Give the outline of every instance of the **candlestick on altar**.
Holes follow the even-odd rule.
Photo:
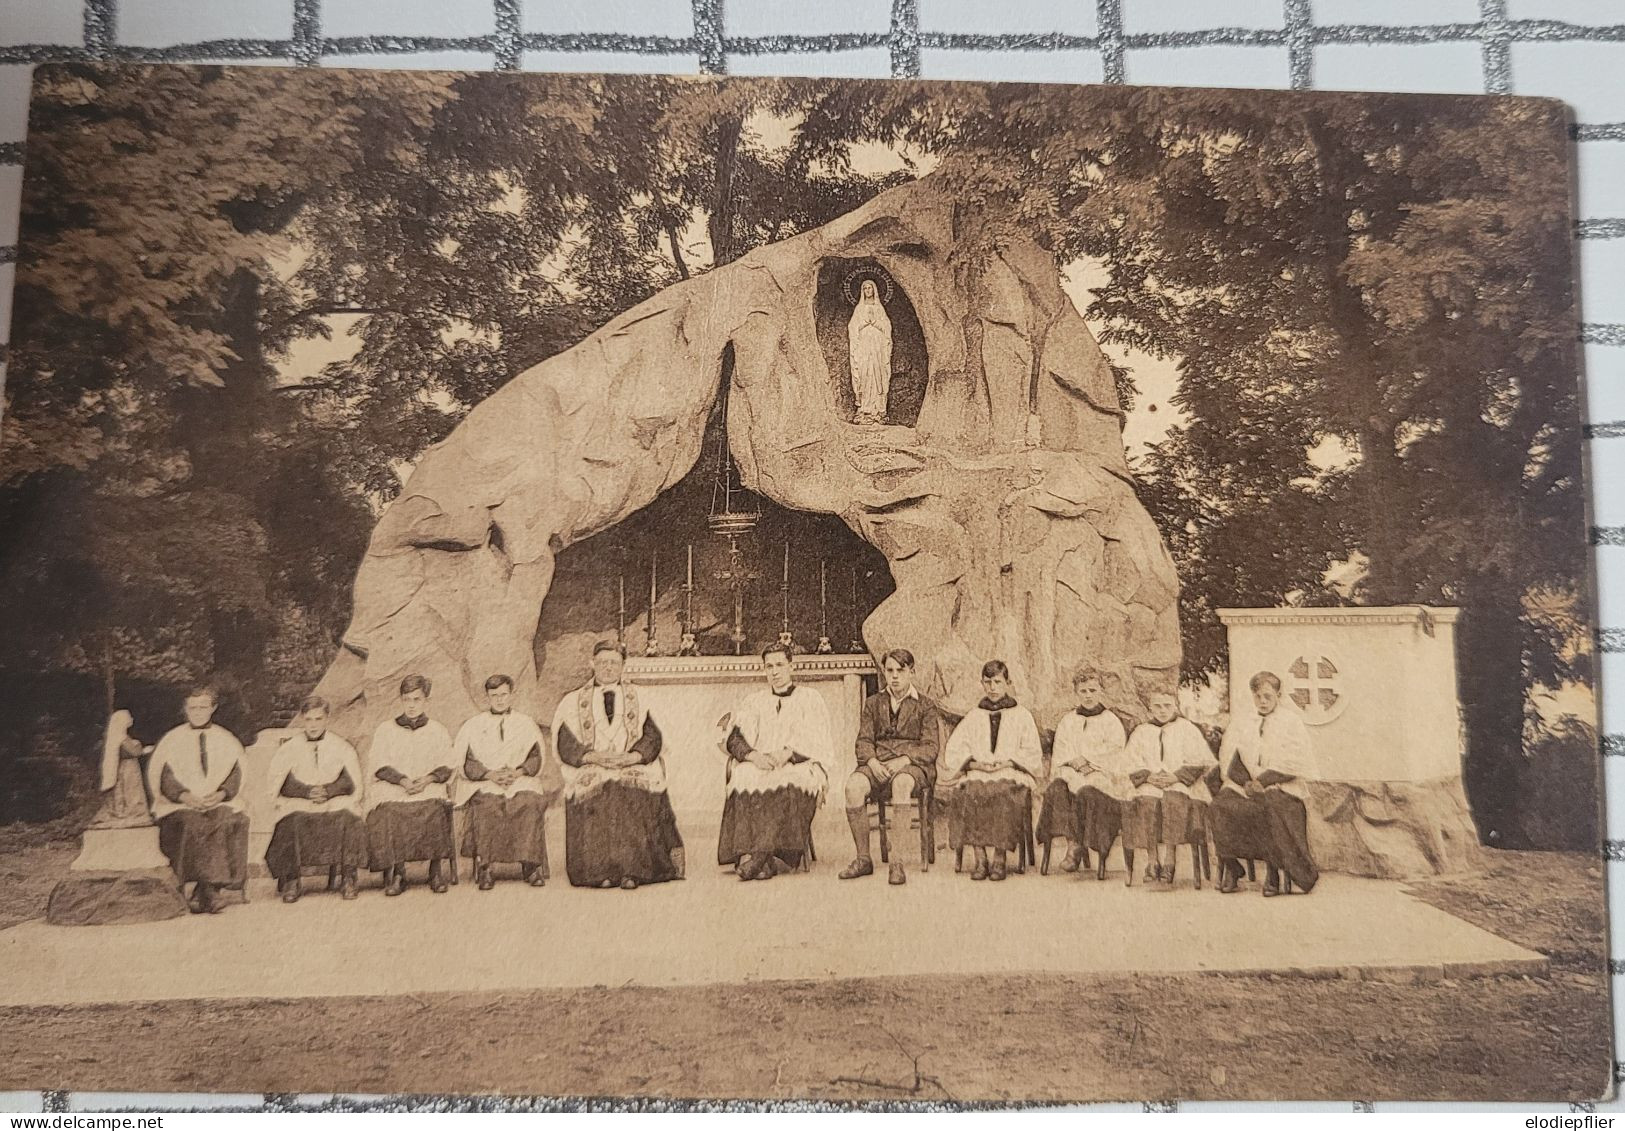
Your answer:
[[[617,642],[624,645],[626,617],[625,596],[625,582],[624,573],[618,576],[618,617]]]
[[[729,534],[728,563],[725,569],[717,571],[713,576],[733,593],[733,624],[730,636],[736,655],[742,654],[746,636],[743,624],[743,594],[745,586],[751,582],[760,579],[760,574],[751,569],[737,543],[737,536]]]
[[[679,655],[698,655],[697,639],[694,632],[693,605],[694,584],[693,575],[693,545],[689,542],[687,549],[686,579],[683,588],[683,606]]]
[[[827,589],[827,560],[821,559],[820,564],[820,633],[815,650],[816,654],[830,654],[833,650],[829,637],[828,628]]]
[[[786,540],[784,552],[784,564],[780,589],[781,593],[781,619],[780,644],[784,643],[790,638],[789,619],[789,561],[790,549],[789,542]]]
[[[655,625],[655,607],[657,600],[657,578],[658,552],[651,556],[650,586],[648,606],[646,616],[646,637],[645,656],[655,656],[659,654]]]
[[[851,602],[850,606],[852,635],[848,650],[850,654],[861,654],[867,649],[861,637],[861,615],[859,609],[857,597],[858,593],[858,567],[854,565],[851,576]]]

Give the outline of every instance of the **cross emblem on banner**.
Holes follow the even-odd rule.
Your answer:
[[[1286,696],[1300,709],[1307,725],[1323,725],[1330,722],[1341,714],[1346,704],[1340,672],[1334,662],[1324,655],[1298,657],[1288,666],[1284,689]]]

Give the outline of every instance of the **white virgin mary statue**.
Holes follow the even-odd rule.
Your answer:
[[[886,415],[889,386],[892,374],[892,331],[891,322],[880,300],[876,283],[871,279],[865,279],[848,326],[850,367],[859,423],[882,423]]]

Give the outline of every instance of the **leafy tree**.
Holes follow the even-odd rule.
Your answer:
[[[24,223],[29,236],[19,267],[0,479],[0,507],[12,520],[0,567],[12,622],[34,630],[7,634],[2,662],[18,671],[40,662],[102,672],[112,698],[118,673],[188,679],[212,670],[247,688],[261,715],[271,707],[257,674],[263,649],[291,608],[312,608],[338,632],[347,613],[347,582],[365,540],[365,504],[321,471],[325,445],[298,408],[275,390],[275,362],[298,329],[285,315],[294,300],[278,261],[289,249],[289,225],[309,200],[346,175],[361,142],[381,122],[413,122],[446,93],[434,79],[405,94],[377,76],[326,76],[301,89],[268,71],[160,68],[107,71],[69,64],[41,69],[25,183]]]

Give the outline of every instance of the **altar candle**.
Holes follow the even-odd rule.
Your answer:
[[[693,550],[692,543],[687,544],[687,562],[686,585],[690,590],[693,586]]]
[[[784,550],[783,567],[782,584],[787,587],[789,582],[790,550],[790,545],[787,539]]]
[[[657,573],[658,555],[657,553],[651,557],[651,576],[650,585],[649,604],[651,615],[655,604],[657,600]]]
[[[827,602],[826,569],[827,561],[821,560],[820,565],[820,596],[821,614],[825,609]]]

